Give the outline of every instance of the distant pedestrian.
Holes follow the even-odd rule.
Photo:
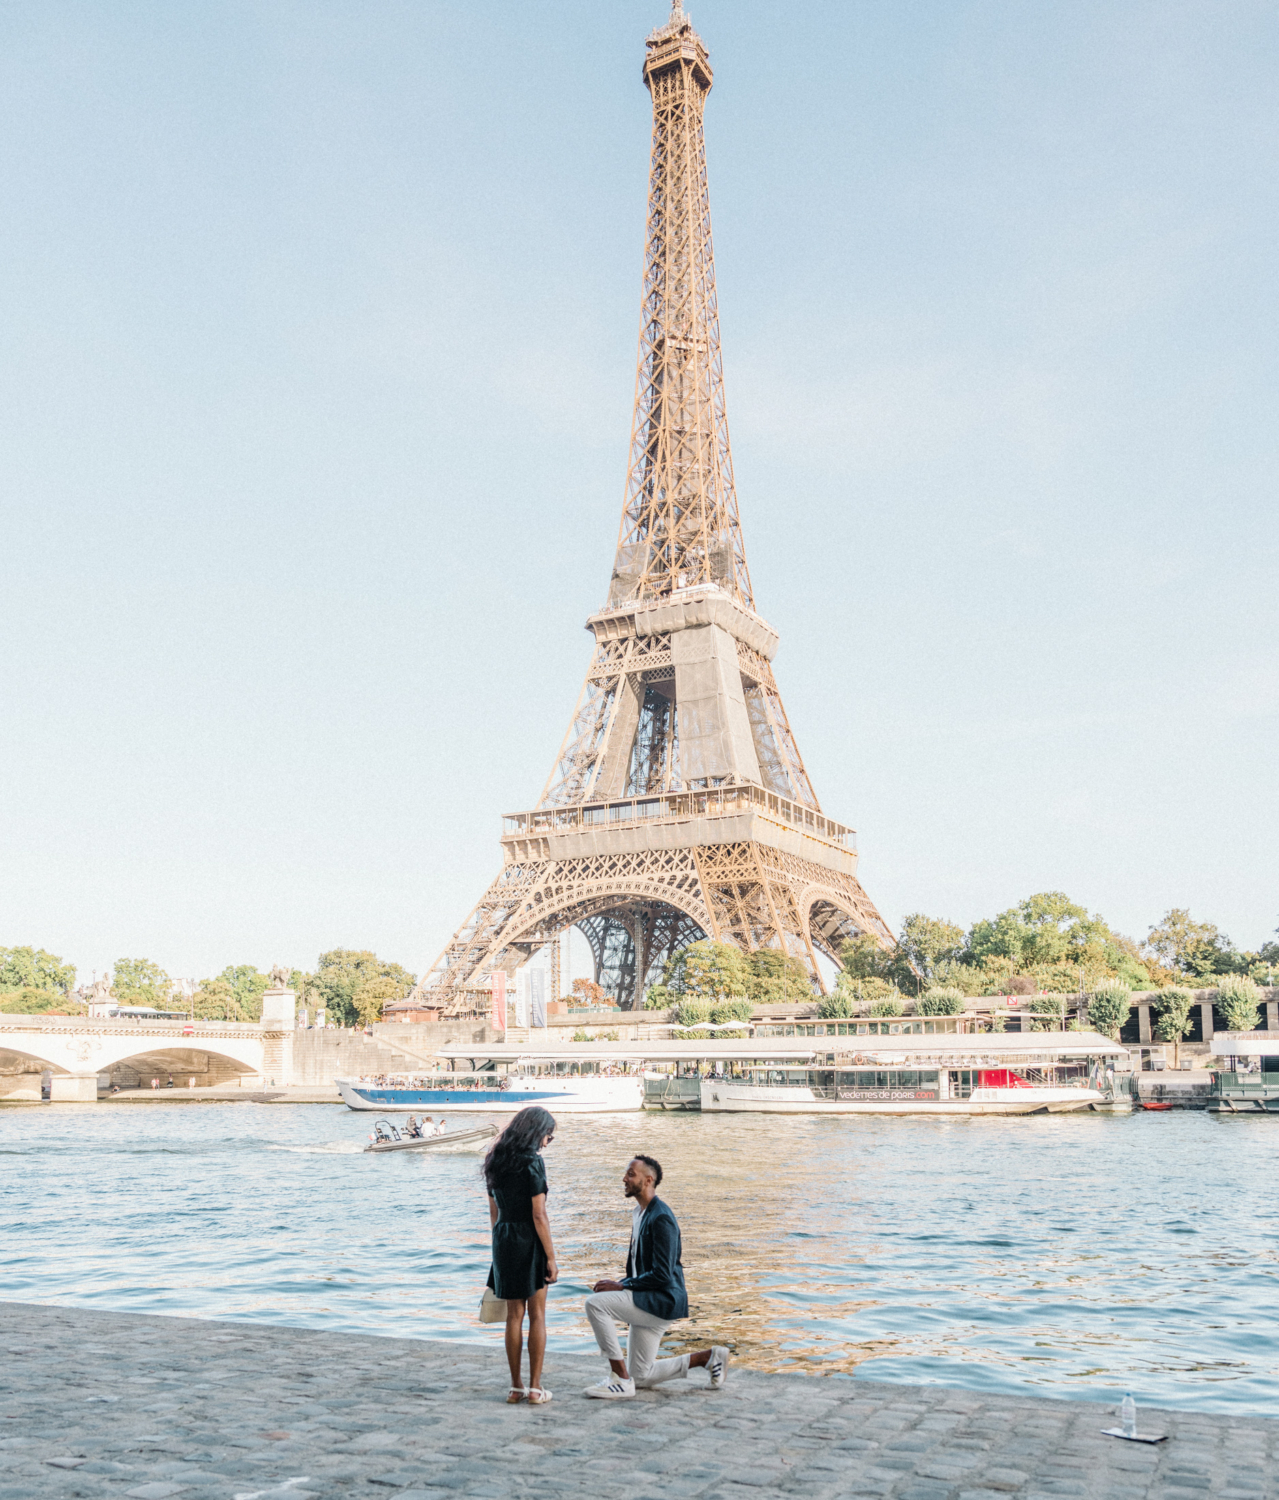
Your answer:
[[[690,1368],[707,1368],[712,1389],[724,1386],[731,1351],[722,1346],[664,1359],[657,1358],[661,1340],[671,1322],[689,1316],[681,1257],[681,1237],[674,1213],[655,1193],[662,1179],[661,1165],[651,1157],[642,1155],[632,1158],[623,1177],[623,1192],[635,1202],[625,1278],[621,1281],[603,1280],[596,1283],[584,1306],[598,1345],[611,1365],[612,1377],[586,1389],[585,1396],[602,1399],[633,1399],[637,1388],[648,1388],[686,1374]],[[624,1357],[615,1327],[618,1322],[628,1325],[627,1351]]]
[[[194,1075],[188,1077],[188,1089],[194,1089],[196,1085],[196,1079]]]
[[[153,1077],[151,1081],[151,1087],[153,1091],[158,1090],[159,1084],[159,1077]]]
[[[552,1142],[557,1122],[545,1109],[533,1105],[518,1112],[494,1142],[484,1161],[483,1173],[488,1194],[492,1241],[492,1267],[488,1283],[497,1298],[506,1300],[505,1344],[511,1380],[507,1403],[546,1404],[553,1394],[541,1385],[546,1338],[545,1315],[546,1287],[558,1280],[558,1269],[546,1207],[548,1187],[541,1151]],[[522,1384],[523,1320],[528,1313],[529,1386]]]

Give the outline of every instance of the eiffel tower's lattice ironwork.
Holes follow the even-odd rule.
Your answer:
[[[738,509],[726,415],[702,113],[713,80],[706,49],[677,0],[668,22],[648,37],[642,76],[653,100],[653,132],[636,393],[623,516],[606,605],[587,622],[596,643],[577,708],[536,809],[504,819],[504,867],[422,982],[433,1003],[455,1008],[498,968],[511,972],[571,924],[585,932],[595,957],[597,979],[625,1004],[635,1003],[667,957],[702,935],[750,950],[772,947],[803,959],[820,990],[819,951],[834,959],[847,938],[865,932],[887,946],[892,936],[857,880],[855,835],[822,814],[784,709],[771,664],[779,637],[755,610]]]

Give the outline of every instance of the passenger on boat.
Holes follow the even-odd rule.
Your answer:
[[[414,1115],[410,1115],[406,1124],[406,1133],[410,1138],[417,1139],[423,1138],[423,1130]]]

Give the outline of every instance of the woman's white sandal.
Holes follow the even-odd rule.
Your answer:
[[[548,1389],[533,1387],[527,1391],[527,1399],[530,1404],[546,1404],[552,1401],[553,1393]]]
[[[518,1404],[528,1398],[529,1393],[526,1388],[513,1386],[509,1388],[508,1395],[506,1399],[507,1404]]]

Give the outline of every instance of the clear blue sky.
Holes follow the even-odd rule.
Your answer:
[[[583,620],[603,601],[622,495],[634,371],[649,121],[639,62],[665,0],[604,3],[68,2],[0,5],[0,501],[1,507],[0,944],[38,943],[92,971],[127,953],[200,978],[230,962],[311,964],[323,947],[367,946],[420,971],[499,869],[499,814],[533,805],[562,736],[590,651]],[[1254,948],[1279,924],[1276,258],[1279,13],[1271,3],[983,0],[691,0],[717,76],[706,120],[730,419],[749,559],[760,610],[782,634],[775,668],[823,806],[860,830],[863,880],[893,926],[914,909],[967,922],[1057,887],[1135,936],[1179,904]]]

